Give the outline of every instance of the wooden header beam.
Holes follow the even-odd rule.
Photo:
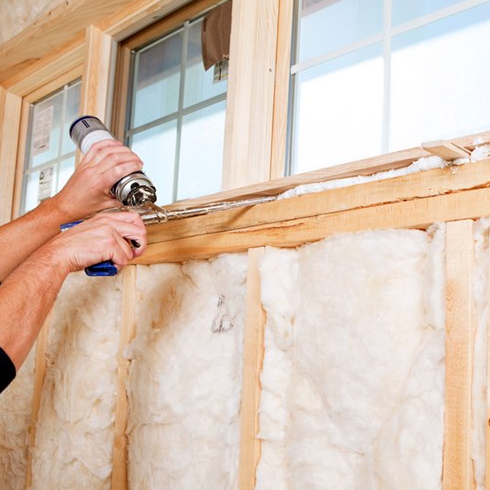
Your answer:
[[[452,169],[438,169],[382,181],[374,182],[261,204],[252,207],[227,211],[150,226],[148,251],[134,263],[145,264],[164,262],[178,262],[190,259],[210,257],[221,253],[243,251],[253,247],[271,246],[292,247],[327,237],[333,233],[352,232],[369,229],[384,228],[424,228],[435,222],[478,218],[490,215],[490,159]]]

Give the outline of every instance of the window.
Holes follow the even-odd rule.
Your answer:
[[[421,145],[426,140],[445,139],[486,130],[490,125],[490,86],[487,82],[490,76],[490,1],[419,0],[411,2],[404,0],[295,0],[295,28],[291,72],[288,172],[293,174]]]
[[[145,171],[157,188],[158,203],[163,205],[183,199],[213,193],[221,190],[224,130],[227,90],[227,76],[222,63],[206,71],[203,66],[202,47],[202,27],[204,17],[209,11],[190,17],[177,27],[149,43],[132,49],[129,79],[130,90],[124,135],[126,143],[145,161]]]
[[[21,214],[31,210],[37,206],[39,202],[57,193],[64,185],[74,171],[76,147],[69,136],[69,128],[71,123],[78,115],[79,111],[81,82],[77,81],[66,86],[42,100],[32,105],[31,110],[27,143],[26,163],[24,172]]]

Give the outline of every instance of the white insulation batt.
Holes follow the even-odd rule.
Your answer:
[[[33,451],[33,489],[40,490],[52,489],[61,490],[87,489],[94,490],[109,489],[112,469],[112,457],[114,441],[114,423],[121,300],[121,278],[91,278],[80,272],[69,276],[57,299],[50,328],[46,356],[49,363],[42,393],[41,405],[38,417],[35,447]]]
[[[242,383],[243,332],[246,298],[247,254],[229,254],[207,261],[194,261],[179,265],[170,264],[138,267],[137,288],[137,334],[125,353],[132,360],[128,385],[130,409],[128,426],[129,448],[129,477],[131,490],[194,490],[199,489],[234,490],[238,488],[238,465],[240,442],[240,410]]]
[[[14,381],[0,396],[0,488],[7,490],[24,490],[26,485],[29,436],[29,431],[32,407],[32,398],[34,386],[34,371],[35,349],[33,349],[24,363],[19,370]]]
[[[267,315],[260,409],[260,437],[262,441],[262,454],[257,473],[257,490],[441,490],[444,398],[444,228],[434,228],[428,233],[415,230],[386,230],[340,235],[295,250],[267,249],[261,265],[262,299]]]

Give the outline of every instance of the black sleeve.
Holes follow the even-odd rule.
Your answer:
[[[12,382],[16,375],[16,369],[13,363],[10,358],[0,346],[0,393]]]

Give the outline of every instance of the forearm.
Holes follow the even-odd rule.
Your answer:
[[[0,228],[0,250],[2,250],[0,261],[0,281],[4,281],[10,273],[20,265],[27,257],[61,231],[59,225],[71,219],[64,210],[60,208],[54,199],[48,199],[42,203],[34,210]]]
[[[49,247],[45,247],[30,256],[26,261],[11,273],[0,287],[0,345],[18,369],[26,358],[44,322],[69,271],[57,258]]]

